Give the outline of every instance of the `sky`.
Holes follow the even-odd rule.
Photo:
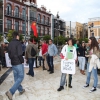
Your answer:
[[[100,17],[100,0],[37,0],[37,3],[38,7],[42,7],[40,6],[43,5],[47,8],[48,12],[50,10],[53,15],[54,15],[58,14],[56,13],[59,12],[60,18],[65,20],[66,21],[70,21],[74,22],[78,21],[76,22],[86,23],[88,22],[88,18]]]

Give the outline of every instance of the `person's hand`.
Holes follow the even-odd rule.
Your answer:
[[[91,55],[86,55],[84,56],[89,57]]]
[[[68,60],[68,58],[65,58],[65,60]]]
[[[52,57],[55,58],[55,56]]]

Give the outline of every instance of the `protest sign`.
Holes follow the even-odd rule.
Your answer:
[[[61,71],[62,73],[71,74],[75,74],[75,60],[70,59],[68,60],[62,59],[61,62]]]

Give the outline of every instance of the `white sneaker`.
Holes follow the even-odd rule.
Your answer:
[[[93,87],[92,88],[90,91],[90,93],[96,91],[97,89]]]
[[[82,87],[85,88],[89,87],[89,84],[86,84]]]

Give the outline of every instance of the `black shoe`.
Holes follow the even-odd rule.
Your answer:
[[[49,72],[52,70],[47,70]]]
[[[28,73],[26,73],[26,75],[31,75]]]
[[[64,89],[64,88],[65,87],[61,86],[56,90],[59,91],[60,91]]]
[[[49,74],[53,74],[54,72],[51,71]]]
[[[34,75],[31,75],[31,77],[34,77]]]
[[[69,83],[69,88],[73,88],[72,87]],[[67,87],[67,84],[66,85]]]
[[[24,89],[18,94],[22,95],[25,91],[25,89]]]

